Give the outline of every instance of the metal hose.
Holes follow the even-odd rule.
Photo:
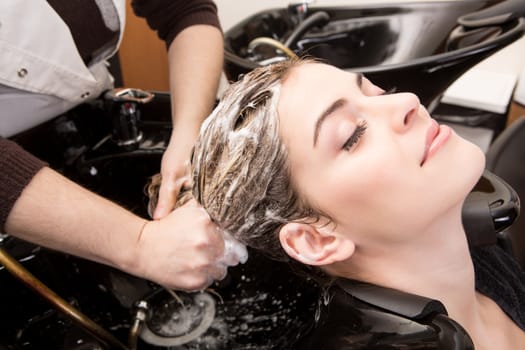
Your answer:
[[[17,278],[27,286],[50,303],[57,309],[87,330],[93,336],[105,344],[117,349],[130,350],[124,345],[118,339],[72,306],[45,285],[20,264],[17,260],[11,257],[4,249],[0,247],[0,262],[13,276]]]
[[[261,45],[267,45],[272,47],[281,51],[285,54],[290,58],[297,58],[297,56],[294,52],[279,41],[272,38],[266,37],[257,37],[250,42],[248,46],[248,50],[252,50]]]
[[[290,58],[298,58],[291,48],[304,34],[307,31],[314,26],[322,26],[329,22],[330,16],[322,10],[311,15],[299,24],[290,35],[284,43],[269,37],[258,37],[252,40],[248,45],[248,50],[251,51],[261,45],[267,45],[272,47],[281,51]]]
[[[130,331],[128,339],[128,343],[130,350],[137,350],[138,338],[143,326],[147,316],[148,304],[147,302],[142,300],[137,305],[137,309]]]
[[[297,26],[283,44],[288,48],[293,47],[297,42],[304,34],[306,32],[314,26],[323,26],[328,23],[330,18],[329,14],[323,11],[319,11],[314,13],[308,17],[299,24]]]

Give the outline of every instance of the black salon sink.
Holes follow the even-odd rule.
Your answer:
[[[277,8],[259,12],[238,23],[225,33],[225,73],[230,81],[237,80],[238,76],[258,66],[284,59],[294,54],[300,56],[309,55],[344,69],[362,72],[375,83],[386,89],[395,88],[399,91],[412,91],[419,95],[423,104],[428,106],[457,78],[472,66],[521,37],[525,30],[524,20],[518,16],[511,16],[501,23],[485,23],[481,26],[465,27],[458,25],[458,19],[484,8],[495,2],[475,0],[448,1],[353,5],[334,7],[312,7],[299,13],[291,8]],[[509,0],[516,6],[517,1]]]

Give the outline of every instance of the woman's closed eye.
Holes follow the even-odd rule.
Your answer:
[[[366,121],[360,121],[359,123],[352,134],[343,145],[342,149],[349,151],[353,148],[355,144],[357,144],[366,131],[367,126]]]
[[[388,95],[393,94],[397,92],[397,88],[395,87],[393,87],[388,90],[384,91],[381,95]]]

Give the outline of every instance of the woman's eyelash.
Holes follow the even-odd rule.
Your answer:
[[[393,87],[388,90],[383,92],[381,95],[388,95],[393,94],[397,92],[397,88],[395,87]]]
[[[358,142],[364,134],[367,128],[367,124],[366,121],[360,121],[356,128],[352,134],[344,144],[343,143],[342,149],[347,151],[351,150],[354,145]],[[383,92],[382,95],[386,95],[393,94],[397,91],[397,87],[393,87],[388,90]]]
[[[361,138],[364,134],[366,130],[367,126],[366,121],[360,121],[356,128],[352,134],[344,144],[342,147],[343,150],[349,151]]]

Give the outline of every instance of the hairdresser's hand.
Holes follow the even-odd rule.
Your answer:
[[[220,263],[223,259],[225,246],[223,238],[218,228],[211,221],[207,213],[193,201],[177,209],[162,219],[147,222],[137,243],[138,259],[136,267],[139,271],[134,273],[169,288],[190,291],[200,290],[208,286],[215,280],[223,279],[227,272],[227,265]]]
[[[175,138],[173,134],[171,139],[163,155],[161,165],[161,172],[162,180],[159,191],[158,202],[153,214],[153,219],[160,219],[165,217],[172,211],[175,206],[178,195],[182,188],[190,185],[191,181],[190,172],[190,165],[191,143],[185,146],[184,142],[174,142]]]

